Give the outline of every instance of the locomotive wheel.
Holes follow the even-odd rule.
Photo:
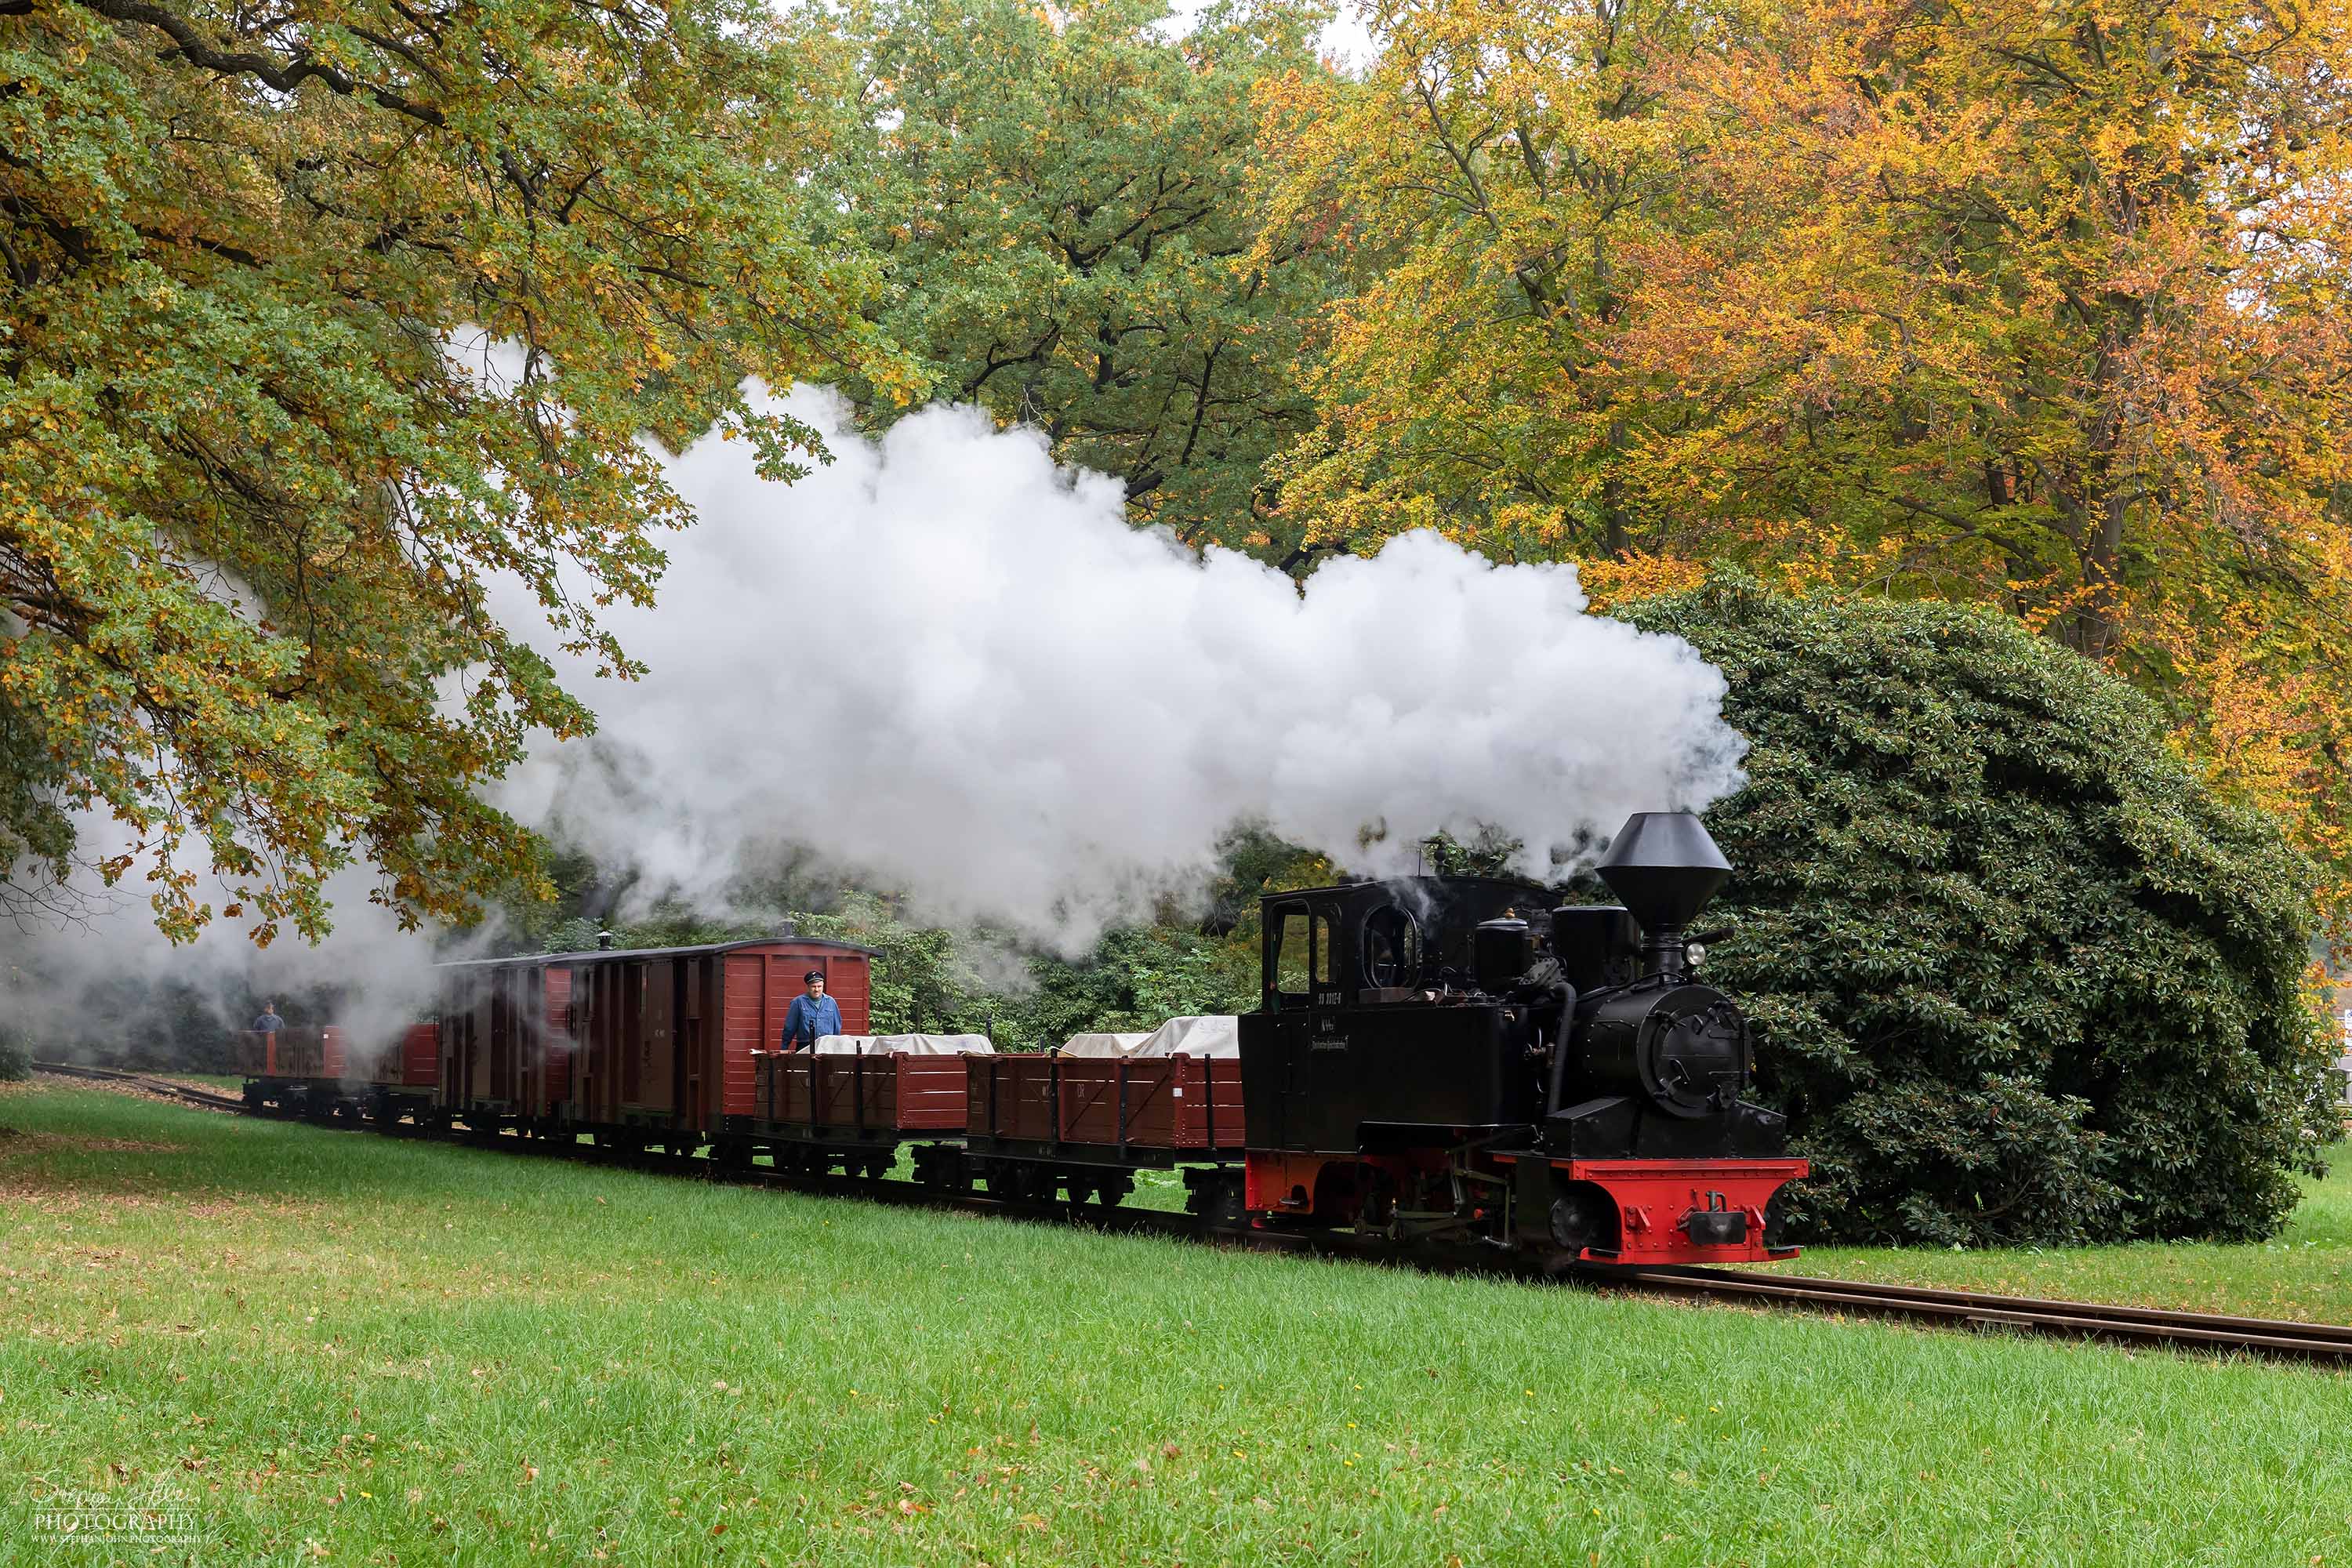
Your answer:
[[[1604,1191],[1590,1183],[1570,1183],[1553,1202],[1549,1221],[1552,1238],[1572,1261],[1587,1247],[1610,1247],[1615,1245],[1617,1229],[1614,1206]]]

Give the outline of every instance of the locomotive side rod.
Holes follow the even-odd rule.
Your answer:
[[[1952,1328],[1999,1329],[2067,1338],[2327,1363],[2352,1362],[2352,1327],[2108,1304],[2001,1296],[1941,1289],[1689,1267],[1632,1268],[1580,1264],[1565,1270],[1518,1261],[1506,1254],[1465,1256],[1338,1232],[1321,1234],[1210,1225],[1192,1215],[1169,1211],[1020,1200],[974,1193],[943,1192],[893,1179],[789,1174],[768,1169],[725,1170],[710,1161],[543,1140],[468,1137],[464,1146],[544,1153],[616,1168],[988,1217],[1073,1225],[1119,1234],[1143,1234],[1282,1254],[1299,1254],[1530,1281],[1560,1281],[1696,1300],[1738,1301],[1908,1321]],[[120,1082],[202,1108],[257,1114],[241,1100],[142,1074],[70,1064],[35,1062],[36,1070],[87,1079]]]

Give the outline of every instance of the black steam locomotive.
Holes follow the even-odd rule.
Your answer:
[[[1792,1255],[1767,1236],[1774,1194],[1807,1167],[1787,1155],[1784,1119],[1741,1099],[1753,1066],[1748,1026],[1734,1000],[1692,977],[1687,927],[1732,870],[1697,818],[1689,813],[1640,813],[1627,822],[1598,871],[1621,905],[1559,907],[1535,884],[1480,878],[1429,877],[1281,893],[1265,900],[1263,1009],[1239,1021],[1246,1125],[1245,1206],[1259,1224],[1337,1228],[1441,1245],[1487,1243],[1569,1261],[1712,1263]]]

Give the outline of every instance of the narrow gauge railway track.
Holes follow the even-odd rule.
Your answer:
[[[75,1064],[36,1061],[32,1065],[38,1072],[90,1080],[125,1083],[153,1094],[207,1109],[240,1112],[247,1110],[240,1096],[206,1090],[169,1079],[139,1073]]]
[[[2120,1305],[2003,1296],[1935,1288],[1699,1268],[1624,1268],[1580,1265],[1563,1277],[1591,1287],[1684,1299],[1798,1308],[1834,1314],[2204,1352],[2236,1351],[2273,1359],[2352,1363],[2352,1327]],[[1188,1214],[1140,1208],[1021,1201],[976,1193],[942,1193],[898,1180],[789,1174],[756,1168],[731,1171],[690,1157],[622,1151],[604,1146],[531,1143],[530,1151],[607,1166],[884,1204],[1188,1239],[1248,1248],[1525,1279],[1562,1278],[1497,1258],[1466,1261],[1456,1254],[1403,1249],[1368,1238],[1211,1226]],[[86,1079],[121,1082],[205,1109],[249,1112],[242,1100],[137,1072],[37,1061],[36,1070]],[[526,1140],[459,1131],[451,1134],[461,1146],[500,1149]]]
[[[2240,1350],[2275,1358],[2352,1362],[2352,1327],[2130,1306],[1995,1295],[1927,1287],[1743,1272],[1706,1267],[1609,1270],[1598,1277],[1603,1284],[1675,1296],[1807,1307],[1845,1315],[1892,1317],[1923,1322],[2199,1350]]]

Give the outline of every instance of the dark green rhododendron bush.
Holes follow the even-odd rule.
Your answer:
[[[2271,1235],[2295,1199],[2293,1175],[2336,1129],[2325,1101],[2332,1074],[2324,1030],[2301,988],[2315,921],[2308,873],[2269,819],[2220,799],[2166,742],[2163,718],[2148,700],[2085,659],[1988,612],[1937,604],[1832,603],[1781,596],[1742,578],[1721,578],[1625,612],[1637,625],[1685,637],[1728,677],[1727,719],[1752,740],[1748,785],[1706,818],[1739,872],[1701,923],[1730,928],[1707,955],[1707,977],[1747,999],[1757,1031],[1761,1097],[1785,1109],[1815,1174],[1795,1195],[1794,1233],[1808,1239],[1979,1246]]]

